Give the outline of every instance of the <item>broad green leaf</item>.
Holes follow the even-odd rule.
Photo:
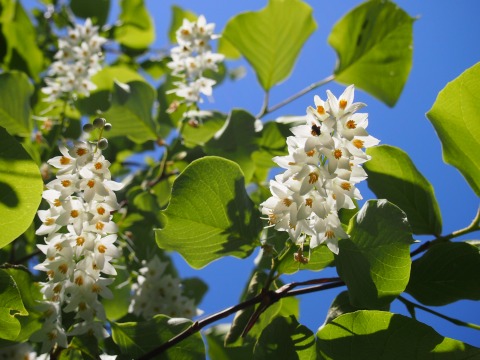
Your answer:
[[[7,271],[0,269],[0,321],[2,325],[0,328],[0,339],[15,340],[20,332],[21,326],[19,320],[15,315],[27,316],[28,313],[24,306],[22,299],[14,279],[9,275]]]
[[[300,270],[305,270],[318,271],[332,265],[334,261],[334,257],[333,253],[329,250],[327,246],[323,246],[323,245],[309,251],[304,249],[303,255],[309,259],[307,264],[303,264],[299,262],[294,260],[294,254],[299,252],[298,246],[291,246],[285,258],[281,262],[277,269],[280,274],[292,274]]]
[[[272,321],[276,316],[288,316],[293,315],[298,317],[299,313],[299,300],[293,297],[287,297],[281,299],[273,304],[270,304],[255,322],[253,326],[245,337],[241,336],[250,319],[259,305],[255,307],[249,307],[239,311],[235,315],[232,325],[225,337],[225,345],[234,347],[243,346],[247,346],[253,342],[256,342],[262,332]],[[242,301],[248,300],[260,294],[266,281],[267,277],[266,273],[262,271],[255,271],[252,276],[242,296]],[[273,288],[276,289],[283,285],[282,281],[278,281],[273,284]]]
[[[120,2],[121,12],[119,17],[120,25],[115,28],[114,35],[115,40],[125,47],[138,50],[142,50],[147,48],[155,41],[155,28],[153,20],[146,7],[143,0],[123,0]]]
[[[235,47],[235,46],[230,43],[223,35],[218,41],[218,53],[219,53],[223,54],[226,58],[234,60],[239,59],[242,55]]]
[[[323,326],[324,326],[343,314],[350,313],[360,310],[362,310],[357,307],[353,306],[350,302],[350,297],[348,291],[343,291],[337,295],[330,306]],[[390,307],[387,303],[381,310],[388,311]]]
[[[380,311],[369,311],[363,310],[352,313],[345,314],[337,318],[319,330],[317,334],[317,355],[322,359],[362,360],[381,359],[397,360],[406,359],[472,359],[480,357],[480,350],[457,340],[441,336],[432,328],[415,320],[401,315]]]
[[[287,78],[291,72],[297,57],[304,43],[317,27],[313,17],[311,7],[302,1],[298,0],[270,0],[267,6],[259,11],[242,13],[229,20],[223,32],[222,36],[242,54],[252,66],[256,73],[261,86],[267,91],[275,85]]]
[[[227,347],[224,345],[225,341],[225,337],[230,328],[230,324],[218,324],[220,325],[213,326],[207,329],[204,334],[207,341],[209,358],[217,360],[244,360],[252,357],[253,349],[253,343],[248,344],[240,347]]]
[[[407,215],[409,223],[414,234],[427,234],[440,235],[442,231],[442,222],[440,210],[434,194],[433,187],[428,181],[417,169],[410,158],[407,153],[398,148],[387,145],[373,147],[368,149],[367,154],[371,156],[371,160],[365,163],[364,167],[368,175],[368,185],[378,198],[384,198],[401,208]]]
[[[178,177],[173,184],[171,200],[166,210],[162,212],[165,218],[165,228],[156,230],[156,238],[159,247],[168,250],[178,251],[193,268],[200,268],[217,259],[229,255],[241,258],[247,257],[254,249],[262,226],[259,213],[246,193],[243,175],[238,165],[226,159],[215,157],[205,157],[191,163]]]
[[[239,164],[245,176],[245,182],[249,183],[252,177],[255,167],[252,161],[252,153],[259,148],[255,139],[258,135],[255,131],[255,117],[243,110],[232,110],[223,128],[219,130],[211,140],[205,144],[205,152],[209,155],[214,155],[223,157],[234,161]]]
[[[210,140],[224,125],[227,119],[226,114],[218,112],[212,112],[209,116],[201,118],[198,122],[198,125],[190,125],[187,121],[187,123],[183,129],[182,134],[185,146],[189,147],[202,146]]]
[[[86,19],[87,18],[91,18],[95,24],[102,25],[107,21],[108,16],[110,8],[110,0],[71,0],[70,7],[75,16]]]
[[[107,299],[103,298],[102,301],[103,307],[104,305],[106,315],[109,320],[117,320],[128,314],[129,302],[125,300],[130,298],[131,294],[131,289],[129,281],[131,275],[127,268],[124,264],[119,264],[117,260],[116,267],[117,274],[113,283],[109,287],[113,294],[113,299]],[[126,299],[123,301],[119,301],[119,299]]]
[[[147,73],[154,79],[157,80],[162,76],[169,70],[166,66],[168,58],[163,58],[159,59],[155,58],[151,58],[144,61],[140,63],[141,68]]]
[[[454,302],[461,299],[480,300],[480,274],[478,270],[480,267],[480,254],[478,248],[467,243],[457,243],[448,242],[433,245],[422,257],[415,260],[412,264],[411,275],[407,290],[410,294],[423,304],[434,306],[439,306]]]
[[[33,92],[33,88],[25,74],[20,72],[14,71],[0,74],[0,126],[4,127],[11,135],[31,136],[33,125],[30,116],[30,98]]]
[[[480,76],[480,63],[477,63],[447,85],[439,94],[433,106],[427,113],[427,117],[432,123],[442,143],[443,157],[445,162],[457,168],[465,178],[476,194],[480,197],[480,159],[477,152],[480,147],[480,84],[478,80]]]
[[[351,238],[339,240],[339,253],[335,260],[338,272],[343,281],[347,284],[352,305],[362,308],[372,309],[381,308],[392,301],[405,290],[409,280],[411,261],[409,248],[413,241],[410,228],[404,212],[394,205],[385,200],[369,200],[362,208],[350,221],[348,232]]]
[[[112,99],[112,105],[102,116],[112,124],[112,128],[108,135],[109,137],[122,136],[126,136],[136,143],[141,143],[150,140],[154,140],[157,138],[156,131],[156,126],[153,121],[151,113],[153,104],[155,97],[155,91],[151,86],[144,82],[138,81],[134,81],[126,84],[115,83],[115,87]]]
[[[39,74],[42,73],[44,60],[42,51],[39,49],[36,37],[36,30],[30,20],[28,15],[23,8],[20,1],[0,0],[0,30],[3,34],[6,47],[6,54],[3,62],[11,69],[17,69],[27,72],[31,77],[37,81],[39,80]]]
[[[19,143],[2,128],[0,127],[0,225],[1,230],[0,234],[0,249],[22,234],[30,225],[35,215],[41,200],[43,188],[43,182],[38,167]]]
[[[182,26],[184,18],[185,19],[191,22],[196,21],[197,15],[193,12],[182,8],[176,5],[172,5],[172,16],[171,23],[169,28],[168,37],[171,43],[177,43],[176,35],[176,31]]]
[[[185,319],[172,319],[163,315],[158,315],[146,322],[111,323],[113,341],[119,346],[122,352],[117,359],[129,359],[136,358],[153,350],[187,328],[192,325],[192,321]],[[166,359],[175,359],[190,360],[205,359],[205,347],[203,343],[201,335],[197,332],[165,352],[164,355]]]
[[[346,84],[354,84],[384,102],[390,106],[395,105],[407,80],[412,65],[413,45],[413,18],[392,2],[380,0],[371,0],[364,3],[351,11],[335,25],[328,39],[329,44],[336,50],[339,59],[334,74],[337,81]]]
[[[287,317],[276,317],[262,332],[255,346],[254,350],[253,359],[257,360],[266,359],[264,360],[275,359],[288,359],[311,360],[316,358],[315,338],[313,332],[303,325],[299,324],[294,315]]]
[[[190,278],[186,278],[181,281],[182,287],[182,295],[190,299],[194,300],[195,305],[199,305],[208,290],[208,286],[202,279],[195,277]]]

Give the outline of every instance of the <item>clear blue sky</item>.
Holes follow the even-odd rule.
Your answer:
[[[480,23],[478,19],[480,4],[478,0],[451,1],[447,0],[435,0],[414,1],[400,0],[395,2],[412,16],[419,17],[414,26],[414,55],[412,72],[398,103],[394,108],[390,108],[360,90],[356,92],[356,100],[368,103],[369,132],[383,143],[397,146],[408,152],[418,168],[432,183],[442,212],[444,235],[470,224],[479,204],[478,199],[457,170],[442,162],[441,145],[433,128],[424,115],[432,106],[439,91],[449,82],[480,60]],[[289,79],[271,91],[271,103],[275,104],[308,85],[331,74],[335,66],[336,56],[334,51],[327,43],[327,37],[334,23],[361,1],[347,0],[343,1],[307,0],[314,9],[314,16],[318,24],[318,29],[306,44]],[[241,292],[252,270],[254,256],[246,260],[230,259],[221,259],[198,271],[189,268],[179,256],[173,256],[182,277],[196,276],[204,278],[209,284],[210,288],[201,306],[207,315],[237,303]],[[175,4],[198,14],[204,14],[208,21],[217,23],[217,32],[221,31],[230,17],[242,11],[261,9],[267,1],[249,0],[236,1],[206,0],[159,1],[147,0],[147,5],[155,19],[157,34],[156,48],[168,47],[166,34],[171,20],[171,5]],[[243,60],[226,64],[231,68],[240,65],[247,66],[247,76],[238,82],[227,81],[214,90],[214,103],[206,102],[201,106],[205,109],[215,109],[227,112],[233,108],[244,108],[255,114],[259,111],[263,100],[263,93],[256,81],[255,74]],[[323,323],[329,305],[338,291],[332,290],[301,297],[301,322],[314,331]],[[474,330],[461,328],[418,310],[418,319],[432,326],[442,335],[460,339],[480,348],[480,333]],[[272,114],[268,119],[286,115],[303,115],[307,106],[313,104],[313,95],[317,94],[324,99],[326,88],[331,89],[337,95],[343,91],[344,85],[332,83],[306,95],[290,105]],[[447,315],[475,323],[480,324],[479,302],[461,301],[437,310]],[[305,271],[300,274],[282,278],[286,282],[333,275],[331,271],[315,273]],[[365,201],[374,197],[365,184],[360,189]],[[403,306],[396,301],[391,308],[393,312],[406,313]],[[117,8],[109,19],[116,19]],[[477,233],[467,239],[479,239]]]

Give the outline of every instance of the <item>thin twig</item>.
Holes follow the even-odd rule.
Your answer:
[[[334,80],[334,75],[331,75],[319,81],[313,83],[301,90],[295,94],[271,107],[264,110],[258,118],[260,118],[286,105],[300,97],[313,90],[330,82]]]
[[[258,119],[259,119],[267,113],[268,109],[269,97],[269,92],[267,91],[266,90],[263,102],[261,109],[259,113],[256,117]]]
[[[282,298],[331,289],[345,285],[343,281],[338,281],[337,278],[330,278],[328,279],[317,279],[304,282],[294,283],[288,284],[275,291],[273,290],[265,291],[248,300],[214,314],[195,322],[185,330],[158,347],[148,353],[141,356],[136,360],[144,360],[151,359],[167,350],[200,330],[206,326],[211,324],[236,312],[260,303],[265,303],[266,297],[270,306]],[[302,289],[293,290],[294,287],[313,283],[319,284]],[[325,283],[329,281],[334,281],[330,283]]]
[[[401,296],[397,298],[408,307],[408,305],[418,308],[439,317],[448,321],[456,325],[471,328],[476,330],[480,330],[480,325],[475,324],[462,321],[458,319],[452,318],[443,314],[442,314],[422,305],[413,302],[408,300]]]

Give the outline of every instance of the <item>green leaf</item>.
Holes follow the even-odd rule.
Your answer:
[[[317,355],[322,359],[362,360],[381,359],[389,359],[393,360],[408,359],[472,359],[480,357],[480,350],[462,342],[449,338],[443,337],[430,327],[413,319],[401,315],[380,311],[367,311],[363,310],[352,313],[344,314],[319,330],[317,334]]]
[[[480,275],[478,269],[480,269],[480,256],[478,248],[467,243],[457,243],[448,242],[433,245],[421,258],[417,259],[412,263],[412,267],[410,281],[406,291],[423,304],[434,306],[442,306],[463,299],[480,300]]]
[[[288,252],[285,257],[281,262],[277,269],[280,274],[292,274],[300,270],[305,270],[318,271],[332,265],[334,261],[333,253],[329,250],[327,246],[323,245],[318,247],[314,249],[310,249],[310,253],[304,247],[304,255],[309,259],[308,263],[304,264],[294,260],[294,254],[298,252],[298,247],[294,245],[295,246],[291,246]]]
[[[230,328],[230,324],[218,324],[220,325],[213,326],[207,329],[204,334],[206,338],[208,347],[208,354],[210,359],[221,360],[243,360],[251,358],[253,351],[253,343],[247,344],[243,346],[239,347],[227,347],[224,345],[225,341],[225,337],[228,332]]]
[[[109,137],[122,136],[126,136],[136,143],[141,143],[150,140],[154,140],[157,138],[156,133],[156,126],[153,121],[151,113],[153,104],[155,97],[155,90],[147,83],[140,81],[135,81],[125,84],[120,84],[116,82],[111,107],[102,115],[106,120],[112,124],[112,128],[108,135]]]
[[[392,301],[405,290],[409,279],[411,262],[409,248],[413,241],[410,228],[405,215],[398,207],[385,200],[369,200],[351,221],[348,229],[349,239],[343,239],[339,241],[339,253],[335,260],[339,274],[349,289],[351,304],[358,307],[370,309],[381,308]]]
[[[196,21],[198,16],[193,12],[188,10],[183,9],[176,5],[172,5],[172,17],[171,22],[168,33],[168,37],[171,43],[177,43],[176,35],[176,31],[182,26],[184,18],[191,22]]]
[[[42,198],[43,182],[38,167],[19,143],[2,128],[0,127],[0,225],[1,230],[0,234],[0,249],[25,232],[32,222]]]
[[[156,230],[156,239],[159,247],[168,250],[173,250],[179,252],[191,266],[198,269],[219,258],[229,255],[241,258],[247,257],[253,251],[262,227],[259,213],[246,193],[243,175],[238,165],[226,159],[215,157],[205,157],[191,163],[178,177],[173,184],[171,200],[166,210],[162,212],[165,217],[165,228]]]
[[[182,134],[185,146],[191,148],[198,146],[202,146],[206,144],[224,125],[227,119],[225,114],[218,112],[212,112],[208,117],[202,118],[199,122],[197,126],[190,126],[188,123],[183,129]]]
[[[443,157],[445,162],[457,168],[465,178],[476,194],[480,197],[480,159],[477,151],[480,147],[480,84],[478,80],[480,73],[480,63],[477,63],[447,85],[439,94],[433,106],[427,113],[427,117],[432,123],[442,143]]]
[[[162,76],[169,70],[166,65],[168,62],[168,58],[165,57],[160,59],[154,58],[148,59],[140,63],[141,68],[147,73],[154,79],[157,80]]]
[[[16,316],[17,315],[26,316],[28,313],[24,306],[22,299],[14,279],[9,275],[7,271],[0,269],[0,321],[2,325],[0,328],[0,339],[15,340],[19,334],[21,329],[20,323]]]
[[[4,39],[6,43],[6,54],[3,62],[11,69],[18,69],[27,72],[31,77],[37,81],[39,80],[39,75],[43,69],[44,60],[42,51],[39,49],[36,37],[37,32],[19,1],[0,0],[0,29],[3,33]]]
[[[75,16],[86,19],[87,18],[93,19],[94,23],[99,25],[103,25],[107,21],[108,15],[110,8],[110,0],[71,0],[70,7]]]
[[[253,359],[257,360],[266,359],[264,360],[275,359],[289,359],[310,360],[316,358],[315,338],[313,332],[303,325],[299,324],[294,315],[287,317],[277,317],[264,329],[257,342],[254,349]]]
[[[153,20],[144,4],[144,0],[122,0],[120,4],[121,8],[120,18],[119,16],[120,25],[114,29],[114,39],[124,46],[131,49],[142,50],[147,48],[155,41],[155,28]]]
[[[118,359],[129,359],[136,358],[153,350],[187,328],[192,325],[192,321],[185,319],[170,319],[168,316],[158,315],[146,322],[111,323],[113,341],[120,347],[122,354]],[[177,359],[188,360],[205,359],[205,347],[203,343],[201,335],[197,332],[165,352],[164,355],[166,359]]]
[[[365,163],[364,167],[368,175],[368,185],[378,198],[384,198],[401,208],[407,215],[409,224],[411,225],[413,233],[418,234],[427,234],[440,235],[442,231],[442,222],[440,210],[434,194],[433,187],[428,181],[417,169],[410,158],[407,153],[398,148],[387,145],[373,147],[368,149],[367,154],[372,156],[371,160]]]
[[[243,110],[234,109],[230,114],[223,128],[218,131],[215,135],[205,146],[205,152],[209,155],[214,155],[226,158],[239,164],[245,176],[245,182],[249,183],[252,177],[255,167],[252,161],[252,153],[259,148],[255,139],[258,135],[255,131],[255,117]]]
[[[258,12],[246,12],[238,15],[229,20],[223,32],[223,36],[229,42],[244,56],[254,69],[261,85],[267,91],[272,87],[287,78],[291,72],[297,57],[304,43],[317,27],[313,17],[311,7],[302,1],[298,0],[270,0],[267,6]]]
[[[234,60],[239,59],[242,55],[236,48],[236,47],[229,42],[223,35],[218,41],[218,53],[219,53],[223,54],[226,58]]]
[[[384,102],[390,106],[395,105],[407,80],[412,65],[413,45],[413,18],[392,2],[380,0],[372,0],[364,3],[351,11],[335,25],[328,39],[329,44],[336,50],[339,60],[334,73],[336,80],[345,84],[354,84]]]
[[[199,305],[204,296],[208,290],[208,286],[202,279],[195,277],[190,278],[186,278],[181,281],[182,287],[182,295],[190,299],[193,299],[196,306]]]
[[[33,126],[30,116],[30,98],[33,92],[33,88],[25,74],[20,72],[14,71],[0,74],[0,126],[5,127],[9,133],[13,135],[30,136]]]
[[[109,320],[116,320],[121,318],[128,313],[129,303],[128,301],[120,301],[117,299],[129,299],[131,295],[131,289],[129,281],[131,275],[127,268],[124,264],[119,264],[117,260],[116,267],[117,274],[113,283],[109,287],[113,294],[113,299],[108,299],[102,298],[102,304],[104,305],[106,316]]]

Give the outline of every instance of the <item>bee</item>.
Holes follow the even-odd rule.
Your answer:
[[[315,124],[314,123],[311,127],[311,132],[312,136],[319,136],[321,133],[320,127]]]

